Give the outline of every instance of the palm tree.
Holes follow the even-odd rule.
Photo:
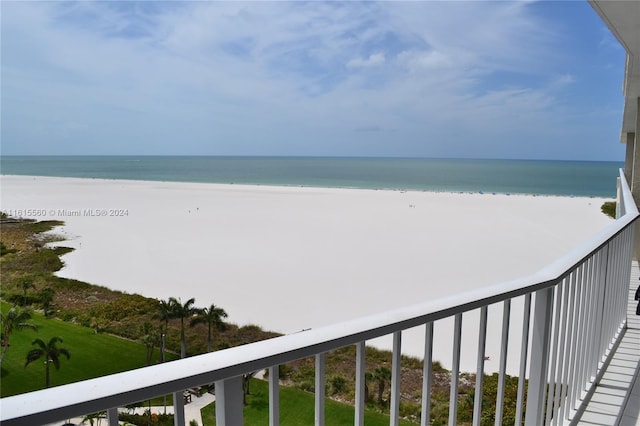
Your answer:
[[[43,289],[39,293],[41,304],[42,302],[45,317],[52,315],[51,305],[53,301],[55,291],[51,287],[47,287]]]
[[[201,309],[198,313],[198,315],[191,320],[190,325],[193,326],[199,323],[206,323],[208,327],[207,348],[208,353],[212,351],[212,327],[215,326],[219,330],[224,330],[225,324],[222,319],[228,317],[228,314],[221,308],[217,307],[211,303],[210,307]]]
[[[106,419],[107,415],[106,411],[99,411],[101,412],[94,413],[87,415],[82,419],[81,424],[84,424],[85,422],[89,422],[90,426],[94,426],[94,419],[96,422],[96,426],[100,426],[101,422],[102,419]]]
[[[52,337],[47,344],[42,340],[38,338],[33,341],[31,345],[36,345],[39,347],[28,352],[25,367],[31,363],[43,357],[45,358],[45,384],[48,389],[50,382],[50,369],[49,365],[53,364],[57,371],[59,370],[60,364],[60,356],[63,355],[70,359],[70,354],[68,350],[64,348],[58,348],[57,345],[58,342],[62,343],[62,338],[58,337]]]
[[[21,309],[17,306],[13,306],[5,315],[0,310],[0,344],[2,347],[2,351],[0,355],[0,366],[10,345],[10,339],[11,335],[14,330],[21,330],[27,328],[34,330],[37,330],[37,326],[31,323],[25,322],[31,319],[30,311]]]
[[[27,306],[27,290],[30,288],[35,288],[34,283],[33,285],[33,280],[29,278],[27,278],[23,280],[21,284],[21,288],[23,289],[23,306]]]
[[[388,382],[391,380],[391,371],[386,367],[383,366],[376,368],[373,375],[373,379],[378,382],[378,401],[382,406],[383,400],[383,395],[386,384]]]
[[[173,318],[179,318],[181,327],[180,331],[181,345],[181,358],[186,358],[186,343],[184,322],[185,318],[191,317],[197,314],[200,310],[192,305],[195,303],[195,298],[192,298],[183,304],[180,299],[170,298],[173,302],[173,309],[172,313]]]
[[[162,322],[164,322],[164,329],[161,325],[160,335],[161,333],[161,341],[160,345],[161,355],[161,363],[165,362],[165,348],[166,350],[165,340],[164,336],[166,335],[168,328],[168,322],[173,316],[175,298],[170,298],[167,300],[160,300],[158,306],[158,314],[155,316]]]
[[[146,351],[146,365],[148,366],[152,364],[153,353],[155,346],[158,342],[158,337],[157,328],[154,328],[151,323],[145,322],[141,327],[141,332],[142,336],[139,340],[145,345]]]
[[[369,372],[365,372],[364,394],[365,399],[365,403],[366,403],[370,400],[369,389],[369,382],[373,381],[374,376],[373,375],[373,374]]]

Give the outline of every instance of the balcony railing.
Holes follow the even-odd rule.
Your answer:
[[[307,357],[315,357],[315,424],[324,425],[325,385],[325,353],[350,345],[356,345],[355,410],[354,425],[364,425],[365,394],[366,340],[392,335],[392,372],[390,402],[390,424],[397,425],[400,417],[401,373],[400,365],[403,331],[418,326],[424,327],[424,364],[422,394],[421,425],[429,425],[432,381],[433,333],[435,322],[453,317],[454,325],[449,410],[449,425],[456,425],[463,320],[474,311],[479,316],[477,360],[473,425],[479,425],[481,418],[488,308],[494,305],[502,307],[501,350],[495,419],[500,425],[505,403],[506,358],[511,326],[511,302],[517,298],[523,299],[521,328],[518,392],[515,407],[516,425],[570,424],[581,412],[585,399],[593,390],[626,325],[626,309],[634,236],[634,223],[639,214],[622,173],[619,180],[618,219],[588,241],[532,276],[434,301],[359,319],[136,370],[1,399],[0,421],[4,426],[45,424],[106,410],[110,425],[117,425],[117,407],[173,393],[175,425],[184,425],[183,390],[215,382],[217,425],[241,425],[243,421],[242,375],[265,369],[269,370],[269,419],[271,426],[279,423],[279,365]]]

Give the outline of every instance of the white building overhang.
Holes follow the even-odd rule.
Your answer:
[[[624,106],[621,133],[621,141],[626,144],[627,134],[636,132],[636,122],[638,115],[638,107],[640,95],[640,0],[588,0],[591,5],[626,50],[625,76],[623,84]]]

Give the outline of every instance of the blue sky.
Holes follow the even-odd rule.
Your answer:
[[[619,141],[623,99],[621,92],[625,53],[586,1],[362,2],[5,2],[1,2],[1,117],[2,155],[294,155],[623,160],[624,146]]]

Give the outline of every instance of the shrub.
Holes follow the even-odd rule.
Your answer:
[[[331,380],[330,385],[331,383],[331,391],[332,395],[343,393],[347,390],[347,380],[342,376],[334,376]]]
[[[601,207],[601,211],[605,214],[615,219],[616,217],[616,202],[605,202]]]
[[[11,248],[7,248],[0,240],[0,256],[3,256],[7,254],[14,253],[18,250]]]

